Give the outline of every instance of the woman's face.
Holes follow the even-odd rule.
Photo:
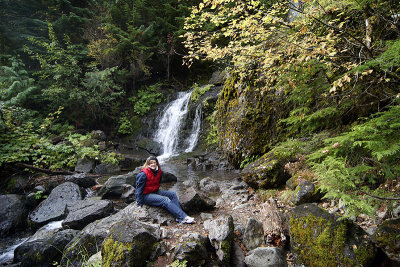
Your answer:
[[[153,160],[150,160],[149,162],[149,166],[150,168],[155,170],[156,168],[157,170],[158,164],[157,166],[157,161]]]

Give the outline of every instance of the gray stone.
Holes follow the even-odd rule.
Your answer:
[[[24,204],[25,204],[25,197],[13,194],[7,195],[0,195],[0,201],[1,205],[0,212],[0,237],[6,236],[16,231],[25,227],[26,223],[26,218],[28,214],[28,211]]]
[[[383,223],[379,225],[374,234],[372,238],[377,245],[382,249],[391,260],[395,261],[400,262],[400,218],[396,218],[398,219],[393,219],[384,221]]]
[[[211,199],[205,195],[201,192],[197,191],[192,187],[191,187],[186,190],[180,198],[181,205],[183,210],[189,212],[198,212],[207,211],[214,208],[216,204],[214,200]]]
[[[102,163],[102,164],[97,165],[94,170],[94,173],[97,174],[104,175],[111,174],[115,174],[120,172],[121,171],[120,167],[112,164],[106,164]]]
[[[79,186],[74,183],[66,182],[60,185],[53,189],[48,198],[41,203],[29,216],[30,220],[34,223],[39,226],[43,225],[51,221],[59,220],[65,217],[66,213],[66,205],[82,199],[82,194]]]
[[[69,230],[64,230],[56,229],[58,230],[51,231],[46,234],[43,234],[39,237],[36,235],[26,241],[16,248],[14,252],[14,262],[21,262],[21,266],[38,266],[47,267],[54,266],[53,263],[55,262],[59,262],[62,256],[62,252],[64,248],[70,241],[79,231],[68,229]]]
[[[85,226],[94,221],[108,216],[112,214],[114,210],[113,203],[112,201],[106,200],[87,199],[87,200],[76,201],[76,202],[67,205],[68,214],[62,224],[64,228],[69,228],[79,230],[83,229]]]
[[[128,204],[134,201],[135,200],[135,196],[136,188],[131,185],[125,184],[124,187],[121,197],[125,202],[125,203],[129,203]]]
[[[218,85],[222,85],[229,76],[229,73],[225,71],[215,71],[210,79],[208,83],[211,84]]]
[[[247,223],[244,234],[243,238],[243,242],[247,249],[247,250],[251,250],[256,248],[260,246],[265,243],[264,240],[264,234],[263,227],[262,223],[258,221],[253,218],[250,218]]]
[[[248,256],[246,256],[244,260],[248,267],[287,267],[285,251],[283,249],[276,247],[259,247],[249,252]]]
[[[201,235],[196,233],[189,233],[185,235],[184,234],[183,238],[186,242],[179,243],[176,247],[174,251],[174,259],[181,261],[187,260],[187,266],[202,266],[207,263],[208,256],[207,253],[207,246],[209,245],[209,241],[207,237]]]
[[[65,181],[72,182],[84,188],[88,188],[93,186],[97,184],[97,183],[94,177],[87,174],[87,172],[83,172],[85,173],[82,173],[70,175],[65,176]]]
[[[220,192],[220,188],[217,182],[208,177],[203,179],[200,182],[200,186],[202,190],[209,192]]]
[[[75,167],[75,172],[89,173],[93,172],[93,171],[95,167],[95,160],[93,159],[78,159],[77,164]]]
[[[102,188],[100,190],[98,194],[100,196],[104,199],[105,198],[119,198],[123,194],[125,186],[125,184],[129,184],[130,185],[135,186],[136,180],[136,173],[134,172],[129,172],[129,173],[121,175],[115,176],[110,177],[104,184]]]
[[[227,216],[221,216],[213,220],[209,220],[204,222],[204,230],[208,231],[208,235],[210,242],[215,249],[217,254],[218,258],[222,265],[229,266],[231,255],[231,251],[233,243],[234,233],[234,228],[233,219],[231,215]]]
[[[298,185],[296,189],[296,193],[291,200],[292,203],[296,205],[300,205],[300,204],[316,202],[320,200],[322,196],[319,192],[315,187],[314,184],[309,181],[304,181]]]
[[[393,211],[393,215],[396,219],[396,217],[400,217],[400,205],[399,204],[396,208],[395,207]]]

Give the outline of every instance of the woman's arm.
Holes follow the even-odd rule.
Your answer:
[[[136,177],[136,187],[135,198],[138,205],[141,206],[143,205],[143,191],[145,187],[146,180],[147,178],[144,172],[140,172]]]

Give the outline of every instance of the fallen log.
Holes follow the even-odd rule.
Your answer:
[[[65,170],[52,170],[36,167],[32,165],[23,163],[16,163],[15,166],[26,168],[37,172],[41,172],[46,174],[55,175],[69,175],[76,174],[76,172],[73,172]]]
[[[286,224],[285,225],[285,220],[282,213],[279,209],[275,200],[271,198],[261,205],[260,215],[261,215],[264,233],[265,239],[266,237],[266,242],[278,247],[284,247],[286,243],[286,237],[288,234],[288,228]]]

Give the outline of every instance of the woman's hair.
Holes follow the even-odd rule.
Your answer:
[[[160,169],[160,165],[158,160],[155,156],[151,156],[147,158],[145,164],[144,164],[142,169],[143,169],[147,168],[150,164],[150,161],[155,160],[157,164],[158,168],[159,169]]]

